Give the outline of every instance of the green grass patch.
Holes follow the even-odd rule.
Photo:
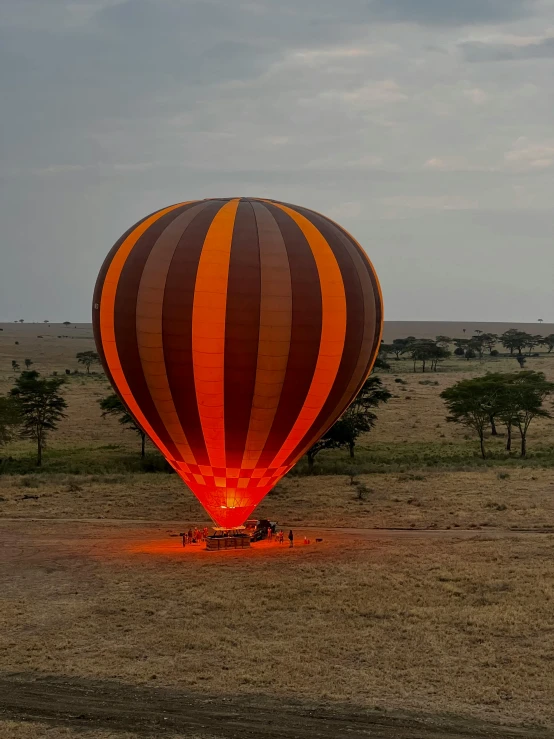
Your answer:
[[[30,453],[5,458],[0,460],[0,474],[31,474],[35,475],[54,474],[85,475],[101,475],[143,473],[175,473],[159,452],[148,452],[143,459],[137,454],[123,451],[116,445],[108,445],[104,447],[87,448],[61,449],[50,448],[44,453],[42,467],[36,467],[36,457]]]
[[[317,457],[313,473],[317,475],[338,475],[380,473],[407,473],[415,470],[434,469],[449,469],[456,470],[510,466],[521,467],[554,467],[554,445],[530,447],[527,459],[520,459],[515,438],[513,453],[504,451],[502,438],[491,437],[487,442],[487,457],[484,461],[480,455],[477,441],[470,439],[456,442],[386,443],[375,443],[368,447],[357,446],[353,460],[345,450],[332,450],[323,452]],[[36,458],[32,453],[26,452],[0,459],[0,474],[29,475],[125,475],[139,473],[175,473],[158,451],[149,451],[144,458],[115,444],[98,447],[48,449],[44,454],[42,467],[36,467]],[[306,476],[310,474],[307,461],[304,456],[290,472],[288,476]]]
[[[432,468],[457,470],[481,467],[485,468],[499,466],[529,466],[554,467],[554,446],[531,448],[526,459],[519,457],[516,444],[512,453],[505,452],[501,441],[489,440],[486,460],[481,459],[477,442],[470,440],[464,442],[373,444],[370,448],[356,447],[354,460],[350,458],[348,452],[340,450],[322,452],[316,459],[314,474],[325,475],[335,475],[382,473],[404,473],[410,470]],[[303,457],[288,475],[310,475],[307,459]]]

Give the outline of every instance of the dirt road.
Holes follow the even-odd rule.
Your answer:
[[[169,557],[198,556],[215,557],[215,552],[206,552],[204,544],[182,547],[178,534],[183,530],[183,522],[115,519],[48,519],[0,518],[0,562],[39,562],[43,564],[63,561],[69,557],[79,559],[127,559],[132,556],[165,556]],[[393,540],[434,540],[509,539],[522,536],[553,535],[552,530],[466,529],[427,529],[423,530],[303,527],[295,529],[295,550],[306,550],[306,553],[339,546],[346,541],[369,541],[378,543]],[[274,540],[257,542],[248,550],[224,552],[219,555],[246,557],[271,554],[277,555],[288,549],[287,541],[282,547]],[[304,547],[304,537],[310,538],[310,547]]]
[[[88,729],[108,729],[112,731],[132,731],[144,737],[156,737],[177,733],[183,736],[206,733],[211,739],[336,739],[341,736],[356,739],[452,739],[487,737],[501,739],[549,739],[554,735],[539,730],[511,728],[448,716],[424,716],[357,709],[351,706],[332,706],[309,704],[298,701],[286,703],[261,696],[239,697],[201,696],[169,689],[138,687],[115,682],[86,680],[81,678],[42,677],[38,679],[27,675],[0,675],[0,718],[14,720],[34,720],[58,726]]]

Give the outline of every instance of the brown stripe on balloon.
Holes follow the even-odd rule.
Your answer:
[[[270,212],[279,226],[286,246],[290,269],[292,293],[292,318],[290,348],[286,372],[279,404],[271,430],[258,463],[259,467],[268,466],[276,456],[292,428],[302,408],[310,387],[318,359],[322,325],[322,299],[317,266],[309,244],[301,230],[291,217],[267,201],[265,206]]]
[[[230,255],[225,323],[224,378],[224,411],[226,467],[240,469],[247,437],[255,385],[258,351],[261,290],[260,273],[260,258],[256,220],[252,206],[249,202],[244,200],[239,203],[235,220]]]
[[[152,224],[138,240],[127,258],[120,275],[114,307],[114,324],[116,344],[122,370],[133,397],[156,434],[176,460],[182,461],[180,454],[172,439],[167,432],[150,394],[143,372],[138,345],[136,326],[136,313],[137,297],[141,278],[146,261],[156,241],[168,225],[192,205],[186,205],[168,213]]]
[[[93,304],[92,319],[93,333],[96,345],[105,374],[112,385],[115,389],[115,385],[105,357],[100,328],[100,301],[106,276],[113,258],[123,243],[139,225],[159,211],[155,211],[144,218],[139,220],[120,237],[113,246],[106,257],[103,262],[96,281],[93,293]]]
[[[364,296],[364,313],[365,329],[359,358],[347,395],[353,399],[359,392],[373,365],[381,339],[383,322],[382,307],[382,295],[375,271],[372,266],[366,253],[354,238],[338,224],[325,216],[314,211],[308,211],[313,215],[321,218],[335,229],[344,247],[353,259],[359,275]]]
[[[195,388],[192,358],[192,316],[197,269],[207,232],[215,215],[226,202],[221,200],[210,201],[204,210],[198,214],[184,232],[177,247],[169,270],[165,288],[162,318],[164,355],[166,364],[168,381],[176,411],[183,428],[187,428],[187,439],[193,454],[198,464],[210,465],[200,419]]]
[[[364,340],[360,356],[361,376],[353,396],[354,398],[361,389],[371,370],[378,352],[382,336],[383,324],[383,303],[381,289],[374,269],[367,255],[355,239],[339,225],[333,223],[345,246],[353,256],[359,260],[360,266],[358,270],[364,286],[364,309],[366,325],[372,328],[369,334]]]
[[[345,290],[347,314],[346,330],[344,348],[336,378],[329,395],[320,412],[304,438],[287,458],[283,465],[291,464],[320,437],[342,412],[351,400],[348,391],[358,363],[366,324],[364,318],[364,296],[357,267],[348,251],[343,244],[337,231],[327,219],[307,209],[295,207],[294,209],[308,219],[319,231],[327,241],[338,263]],[[355,378],[354,387],[357,387],[359,375]]]
[[[261,288],[260,321],[256,381],[248,433],[241,468],[246,469],[253,469],[257,464],[270,432],[278,406],[286,373],[290,344],[292,316],[292,293],[289,260],[281,231],[270,212],[262,203],[254,201],[252,205],[256,217],[260,258]]]
[[[175,251],[184,232],[193,219],[207,206],[206,201],[194,203],[173,220],[160,236],[151,250],[143,270],[137,297],[136,319],[137,337],[140,357],[145,378],[150,394],[165,428],[179,450],[181,458],[188,464],[195,464],[196,462],[176,411],[168,382],[163,349],[163,306],[165,287],[169,270]]]

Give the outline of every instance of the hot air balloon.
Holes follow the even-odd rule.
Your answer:
[[[371,370],[382,336],[382,299],[376,274],[364,250],[346,231],[326,217],[306,208],[252,197],[182,202],[159,210],[133,225],[113,246],[100,270],[93,297],[93,322],[96,345],[109,380],[134,418],[220,527],[233,528],[242,525],[262,499],[351,404]]]

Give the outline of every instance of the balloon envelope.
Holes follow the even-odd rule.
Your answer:
[[[264,496],[346,409],[368,376],[378,350],[382,328],[382,301],[376,274],[364,251],[346,231],[325,217],[310,210],[273,201],[239,198],[186,202],[164,208],[138,222],[122,236],[109,253],[98,276],[93,301],[94,337],[108,378],[130,412],[219,526],[230,527],[241,525]]]

